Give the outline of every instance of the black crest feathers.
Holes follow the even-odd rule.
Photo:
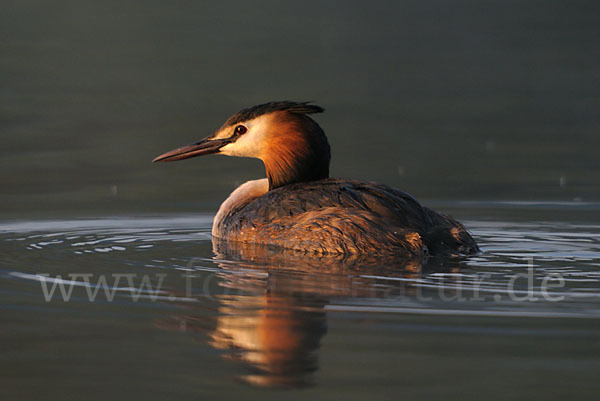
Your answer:
[[[310,104],[310,102],[277,101],[276,101],[274,102],[270,102],[254,106],[244,109],[231,116],[224,124],[224,126],[230,126],[245,121],[250,120],[265,114],[278,111],[285,111],[297,114],[311,114],[324,112],[324,108],[317,105]]]

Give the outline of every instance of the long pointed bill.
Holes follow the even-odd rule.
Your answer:
[[[193,157],[217,153],[222,147],[232,142],[231,138],[227,138],[223,139],[204,139],[199,142],[178,148],[163,154],[155,158],[152,162],[160,162],[181,160]]]

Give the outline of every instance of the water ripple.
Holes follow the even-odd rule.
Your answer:
[[[549,317],[595,317],[600,305],[600,226],[594,225],[541,222],[520,223],[512,222],[467,221],[467,225],[479,242],[483,252],[465,260],[455,267],[446,265],[423,268],[417,275],[394,274],[393,270],[331,273],[325,269],[307,271],[300,266],[296,270],[293,265],[287,270],[280,266],[279,281],[299,292],[325,293],[331,300],[329,311],[385,312],[414,313],[427,310],[435,314]],[[157,269],[198,274],[217,274],[222,288],[241,286],[246,290],[263,288],[273,271],[271,267],[215,256],[212,252],[210,229],[212,216],[192,215],[188,216],[0,223],[0,242],[6,249],[3,261],[12,273],[3,277],[13,280],[29,277],[44,266],[51,274],[81,266],[100,264],[112,272],[127,268],[149,273]],[[544,280],[562,279],[562,286],[544,287]],[[353,280],[355,294],[350,294],[346,289],[348,279]],[[407,300],[418,299],[417,295],[427,297],[427,301],[405,304]],[[543,302],[546,296],[561,298],[561,302]],[[524,299],[528,296],[538,302],[515,302],[513,298]],[[403,288],[403,298],[388,295]],[[186,297],[172,295],[172,299],[185,303]]]

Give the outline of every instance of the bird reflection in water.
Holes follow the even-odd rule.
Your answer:
[[[234,360],[244,362],[250,369],[251,373],[240,376],[243,381],[259,386],[274,386],[297,387],[309,384],[309,375],[318,369],[318,359],[317,352],[322,338],[327,331],[326,318],[323,301],[317,300],[309,301],[296,294],[278,295],[267,292],[263,295],[246,297],[235,296],[225,301],[220,308],[215,330],[210,335],[210,344],[218,349],[226,350],[225,356]]]
[[[314,383],[313,373],[318,369],[318,352],[322,338],[327,333],[327,319],[325,306],[335,299],[411,296],[414,289],[406,283],[421,276],[424,261],[412,259],[371,260],[364,256],[320,258],[310,257],[292,251],[272,250],[258,245],[229,243],[213,240],[214,258],[221,269],[218,274],[223,293],[215,297],[218,301],[215,321],[207,324],[206,309],[187,303],[185,314],[173,316],[170,322],[160,322],[161,327],[174,328],[202,332],[210,345],[224,352],[222,357],[240,362],[246,371],[237,378],[254,386],[269,387],[302,387]],[[383,285],[377,281],[380,276],[401,278],[404,280],[388,281]],[[445,270],[454,268],[444,264]]]

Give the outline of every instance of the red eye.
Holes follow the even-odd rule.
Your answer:
[[[241,135],[247,132],[247,128],[246,127],[242,125],[238,125],[235,129],[235,131],[234,131],[236,135]]]

